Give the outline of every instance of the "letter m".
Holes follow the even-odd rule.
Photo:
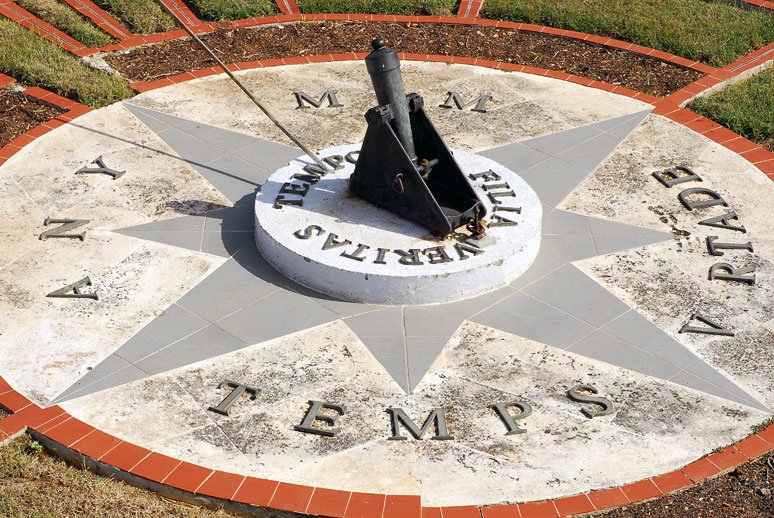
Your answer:
[[[447,94],[448,96],[445,102],[438,107],[451,109],[453,107],[451,103],[453,101],[456,106],[459,110],[463,110],[468,107],[475,105],[472,111],[483,113],[486,113],[485,105],[491,98],[491,96],[482,94],[477,98],[467,103],[464,102],[458,92],[449,91]]]
[[[298,104],[297,109],[307,109],[310,107],[303,103],[306,102],[319,109],[327,98],[330,107],[342,107],[343,105],[339,103],[336,96],[337,90],[327,89],[322,95],[318,101],[317,101],[308,94],[304,92],[297,91],[293,92],[294,95]]]
[[[438,440],[453,440],[452,436],[448,435],[444,408],[439,408],[433,409],[420,429],[408,415],[401,408],[389,408],[387,411],[391,417],[393,435],[387,439],[392,440],[405,440],[408,438],[401,435],[400,430],[401,424],[407,429],[415,439],[420,439],[434,423],[435,425],[436,435],[431,439]]]

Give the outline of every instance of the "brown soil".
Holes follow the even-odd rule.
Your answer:
[[[370,41],[377,36],[383,37],[389,46],[406,53],[454,55],[529,65],[554,70],[560,70],[658,96],[665,96],[702,77],[701,73],[640,55],[613,50],[585,42],[541,34],[494,28],[456,25],[347,22],[327,22],[323,23],[298,23],[249,29],[221,29],[204,37],[204,41],[227,63],[262,60],[292,56],[307,56],[370,50]],[[146,46],[106,56],[106,61],[132,81],[152,81],[166,76],[216,66],[192,40],[184,39]]]
[[[61,109],[31,101],[23,94],[6,89],[0,89],[0,149],[18,136],[62,113]]]
[[[709,480],[680,492],[674,493],[649,502],[617,509],[595,515],[610,518],[669,518],[680,517],[703,518],[728,517],[739,518],[758,518],[774,516],[774,452],[770,452],[754,461],[739,466],[725,475]]]

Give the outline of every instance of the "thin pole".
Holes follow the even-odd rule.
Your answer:
[[[158,0],[163,8],[209,55],[222,69],[271,121],[277,127],[321,168],[327,171],[331,171],[331,168],[326,164],[310,149],[306,145],[279,122],[271,113],[226,66],[217,56],[185,23],[172,9],[165,4],[164,0]]]

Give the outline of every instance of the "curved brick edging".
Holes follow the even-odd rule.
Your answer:
[[[135,445],[101,431],[71,416],[59,406],[41,408],[16,391],[0,377],[0,405],[13,413],[0,421],[0,445],[27,431],[56,447],[59,452],[72,458],[85,457],[90,466],[102,467],[112,474],[133,483],[146,486],[174,497],[201,503],[228,503],[242,511],[269,509],[285,512],[338,517],[375,516],[407,518],[515,518],[571,516],[646,501],[700,482],[774,449],[774,424],[751,436],[674,471],[622,486],[554,499],[520,504],[422,508],[420,496],[370,494],[303,486],[214,470],[176,459]],[[664,116],[705,136],[742,156],[774,180],[774,154],[721,126],[680,106],[668,98],[661,99],[626,88],[568,74],[529,66],[451,56],[420,55],[401,53],[401,59],[466,64],[527,73],[560,79],[640,100],[654,106],[653,114]],[[91,110],[84,106],[39,88],[29,88],[23,93],[69,110],[19,137],[0,150],[0,165],[35,138]],[[282,65],[362,59],[366,54],[349,53],[331,55],[277,59],[228,65],[232,71]],[[134,83],[137,90],[144,91],[219,73],[216,68],[209,68],[148,83]],[[12,78],[0,75],[0,82],[14,82]]]
[[[59,127],[92,110],[91,108],[38,87],[30,87],[20,93],[35,100],[54,105],[66,111],[18,136],[0,149],[0,166],[26,146],[37,138]],[[14,79],[0,73],[0,87],[15,83]],[[2,383],[0,383],[0,392],[2,392]]]
[[[473,19],[477,18],[484,3],[484,0],[461,0],[458,7],[457,16],[459,18],[466,18]]]
[[[0,15],[1,15],[13,21],[34,32],[44,38],[54,43],[65,50],[79,56],[83,56],[92,53],[90,49],[78,41],[29,12],[11,0],[0,0]]]
[[[768,150],[713,121],[684,108],[675,103],[672,96],[662,99],[624,87],[573,75],[565,72],[544,69],[530,66],[465,57],[399,53],[399,59],[407,61],[437,62],[481,66],[506,71],[521,72],[563,80],[639,100],[654,106],[653,114],[662,115],[691,129],[722,145],[746,159],[770,178],[774,180],[774,155]],[[368,53],[356,53],[349,53],[314,56],[298,56],[257,61],[242,62],[228,65],[230,71],[237,71],[276,66],[356,60],[363,60]],[[129,85],[139,92],[144,92],[197,78],[205,77],[222,73],[218,67],[212,67],[167,77],[151,82],[136,82]]]
[[[765,9],[774,10],[774,2],[765,0],[740,0],[743,2],[752,6],[759,7]]]
[[[421,508],[420,496],[370,494],[303,486],[209,469],[142,448],[103,432],[71,416],[58,406],[42,409],[14,390],[0,377],[0,405],[13,413],[0,421],[0,445],[26,432],[46,443],[60,454],[71,459],[84,458],[90,467],[177,498],[209,505],[231,504],[243,512],[269,509],[303,514],[353,518],[359,516],[393,518],[498,518],[561,517],[587,513],[646,501],[704,481],[774,449],[774,424],[755,434],[672,472],[618,487],[544,501],[502,505]]]
[[[329,13],[325,14],[311,14],[281,15],[239,20],[220,25],[211,23],[198,25],[191,27],[197,33],[207,33],[223,27],[232,28],[254,28],[267,25],[296,22],[318,22],[341,21],[414,23],[420,24],[429,23],[436,23],[458,25],[472,25],[524,31],[583,41],[619,50],[651,57],[669,63],[710,75],[717,74],[723,75],[722,70],[705,64],[651,48],[611,38],[544,26],[531,24],[475,18],[431,16],[417,16],[358,14],[344,14]],[[119,43],[92,50],[100,52],[110,52],[130,49],[138,45],[167,41],[187,36],[182,29],[148,36],[130,38]]]
[[[64,2],[81,14],[91,20],[95,25],[115,38],[119,40],[123,40],[132,36],[132,33],[118,20],[90,0],[64,0]]]

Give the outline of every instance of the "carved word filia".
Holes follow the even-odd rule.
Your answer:
[[[409,438],[401,432],[406,431],[416,439],[422,439],[431,428],[435,431],[432,440],[453,440],[454,438],[449,432],[446,416],[450,409],[443,407],[433,408],[420,427],[402,408],[389,407],[386,411],[390,416],[392,434],[388,440],[405,440]],[[341,430],[337,425],[339,419],[347,413],[344,405],[320,401],[309,400],[309,407],[300,424],[293,427],[296,431],[334,438]],[[524,419],[533,413],[533,408],[527,401],[511,400],[494,403],[489,407],[505,426],[506,435],[522,434],[528,431],[519,427],[517,422]],[[581,412],[590,419],[614,414],[614,404],[606,398],[597,396],[598,390],[591,385],[580,384],[569,389],[566,396],[573,401],[601,406],[601,411],[582,407]],[[250,394],[252,401],[260,394],[260,389],[225,380],[217,388],[229,387],[233,391],[216,407],[210,407],[209,410],[227,416],[229,407],[246,392]]]
[[[678,193],[677,198],[688,211],[718,206],[729,207],[728,203],[715,191],[705,187],[689,187]],[[737,267],[728,262],[718,262],[709,267],[708,279],[734,282],[755,285],[755,265],[746,265]],[[660,171],[653,172],[652,176],[667,188],[690,182],[703,182],[702,178],[687,166],[676,166]],[[734,332],[724,328],[718,323],[699,313],[694,313],[686,324],[680,329],[679,333],[697,333],[727,336],[734,336]],[[724,213],[701,220],[698,224],[732,232],[747,233],[745,226],[731,222],[739,220],[738,216],[734,210],[724,209]],[[725,256],[724,250],[742,250],[752,254],[754,245],[749,241],[743,243],[727,242],[719,242],[720,236],[712,235],[706,238],[707,251],[710,256]],[[695,321],[701,322],[704,326],[691,325]]]

